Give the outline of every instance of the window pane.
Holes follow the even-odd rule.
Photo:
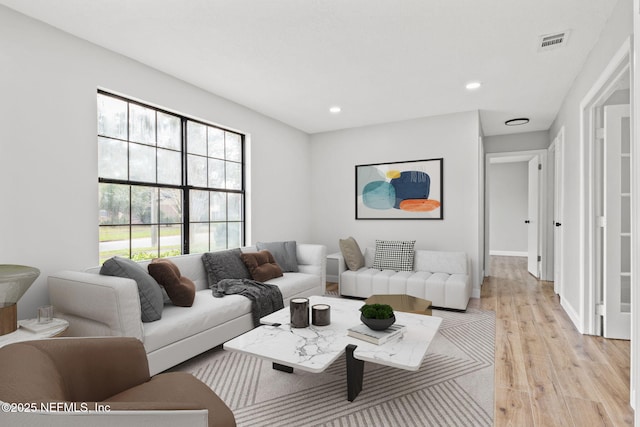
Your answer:
[[[206,126],[190,121],[187,124],[187,149],[188,153],[194,154],[198,154],[206,156],[207,145],[206,138]]]
[[[190,224],[190,253],[203,253],[209,251],[209,223],[202,224],[196,223],[194,224]]]
[[[228,225],[228,248],[234,248],[241,247],[242,237],[242,228],[241,223],[237,222],[229,222]]]
[[[108,96],[98,94],[97,101],[97,109],[98,113],[97,118],[98,135],[122,139],[127,139],[127,102]]]
[[[193,186],[206,187],[207,185],[207,161],[205,157],[196,156],[192,155],[188,155],[188,184]]]
[[[213,251],[227,248],[227,223],[211,223],[211,233],[210,250]]]
[[[192,191],[188,194],[190,194],[190,207],[189,205],[190,221],[193,222],[200,221],[204,222],[209,220],[208,211],[209,213],[209,192],[203,191]]]
[[[160,241],[160,251],[159,256],[164,257],[180,255],[182,252],[182,226],[178,224],[179,225],[163,225],[159,227]]]
[[[181,162],[181,153],[169,150],[161,149],[157,149],[157,169],[158,181],[159,183],[179,185],[181,184],[181,173],[182,169]]]
[[[158,226],[143,226],[140,225],[132,227],[131,253],[132,251],[131,258],[134,260],[146,260],[158,257]]]
[[[166,114],[161,112],[157,112],[158,128],[157,130],[158,134],[157,142],[159,147],[167,148],[180,151],[181,149],[181,121],[179,117]]]
[[[136,144],[130,144],[130,150],[129,179],[133,181],[150,182],[156,182],[156,161],[155,148]]]
[[[155,131],[155,110],[136,105],[137,104],[129,104],[130,108],[130,131],[129,140],[146,144],[155,145],[156,138]]]
[[[226,209],[227,209],[226,202],[226,194],[218,192],[211,192],[210,194],[211,198],[210,203],[210,215],[211,221],[225,221],[227,216]]]
[[[224,139],[224,131],[209,126],[208,131],[208,156],[217,158],[224,159],[225,152]]]
[[[224,160],[209,159],[209,165],[208,188],[216,188],[220,189],[225,188],[224,170],[225,164]]]
[[[128,178],[127,173],[128,169],[127,142],[118,140],[103,138],[98,138],[99,177],[125,180]]]
[[[157,195],[158,189],[150,187],[144,187],[132,186],[131,193],[131,224],[147,224],[158,223],[157,212]]]
[[[242,190],[242,171],[241,164],[238,163],[226,162],[226,184],[225,188],[229,189],[238,190]]]
[[[99,184],[99,224],[129,224],[129,185],[107,184]]]
[[[130,232],[129,225],[124,226],[99,226],[99,244],[100,264],[112,257],[115,256],[129,257],[129,252]]]
[[[242,197],[240,194],[236,194],[230,193],[232,194],[228,194],[228,208],[227,213],[229,221],[242,221]]]
[[[160,223],[182,223],[182,191],[178,189],[160,189]]]
[[[225,132],[226,146],[226,159],[229,160],[240,162],[242,161],[241,139],[240,135],[233,133]]]

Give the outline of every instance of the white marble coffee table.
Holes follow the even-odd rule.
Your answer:
[[[346,353],[347,367],[348,399],[353,401],[362,388],[363,367],[365,361],[407,370],[418,370],[441,323],[442,319],[438,317],[395,311],[396,323],[408,326],[402,338],[381,345],[377,345],[347,336],[347,329],[361,323],[359,310],[364,301],[314,296],[310,300],[309,306],[316,304],[327,304],[331,306],[331,324],[327,326],[319,326],[311,325],[306,328],[291,328],[289,306],[261,319],[263,325],[225,343],[224,349],[253,355],[273,362],[275,369],[291,372],[296,369],[317,373],[322,372],[340,356]],[[266,326],[273,323],[279,323],[281,326]]]

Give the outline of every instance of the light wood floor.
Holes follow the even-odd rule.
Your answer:
[[[579,334],[559,303],[559,298],[553,293],[553,282],[538,281],[528,273],[525,257],[491,257],[491,276],[484,279],[480,299],[471,299],[471,306],[496,311],[495,382],[495,426],[616,426],[633,425],[633,411],[629,405],[630,353],[629,341],[613,340]]]
[[[537,280],[527,272],[526,257],[491,257],[491,276],[484,279],[480,299],[472,299],[469,306],[496,311],[495,377],[495,426],[563,426],[620,426],[633,425],[633,411],[629,405],[630,361],[630,341],[611,340],[579,334],[559,303],[559,298],[553,293],[553,283]],[[337,291],[337,284],[330,283],[328,289]]]

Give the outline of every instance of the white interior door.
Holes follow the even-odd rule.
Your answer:
[[[537,278],[540,278],[539,263],[539,173],[539,156],[535,156],[529,161],[528,168],[528,258],[528,271]]]
[[[554,149],[554,163],[552,166],[554,169],[554,191],[553,195],[554,199],[553,212],[553,228],[554,268],[553,272],[554,288],[554,293],[562,295],[562,270],[563,264],[562,260],[563,248],[562,234],[563,210],[563,169],[562,171],[563,161],[562,159],[564,139],[563,134],[556,139]]]
[[[631,198],[630,109],[629,105],[604,106],[604,212],[605,224],[604,231],[603,274],[604,284],[603,296],[604,312],[603,333],[606,338],[630,339],[631,315]]]

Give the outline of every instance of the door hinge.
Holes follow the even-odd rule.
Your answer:
[[[600,316],[604,316],[604,304],[600,303],[601,304],[596,304],[595,308],[596,314],[596,315]]]
[[[538,170],[542,170],[542,164],[538,164]]]
[[[537,257],[537,261],[540,262],[541,262],[541,257],[539,254]]]

